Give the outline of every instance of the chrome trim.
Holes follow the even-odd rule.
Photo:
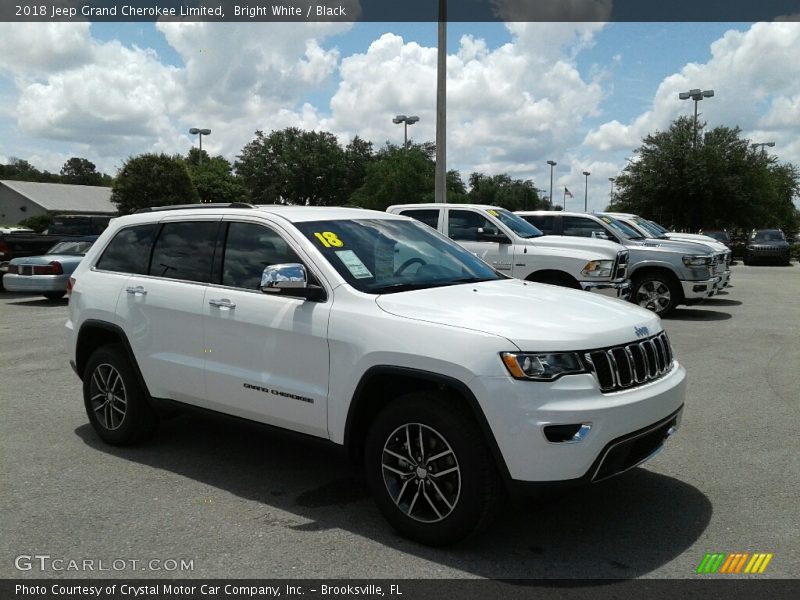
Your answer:
[[[587,365],[587,370],[593,374],[602,392],[607,393],[624,390],[651,382],[662,377],[672,370],[674,363],[674,358],[666,332],[662,332],[643,340],[613,347],[587,351],[581,353]],[[623,379],[624,364],[620,363],[624,358],[630,373],[630,378]],[[608,373],[604,370],[607,365]]]

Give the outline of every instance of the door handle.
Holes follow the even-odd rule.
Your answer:
[[[126,288],[126,292],[129,294],[136,295],[146,295],[147,293],[146,289],[142,286],[137,286],[135,287],[131,286]]]
[[[215,299],[209,300],[209,305],[221,308],[227,308],[232,309],[237,305],[228,299],[224,298],[219,300]]]

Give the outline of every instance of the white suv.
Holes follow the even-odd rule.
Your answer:
[[[434,230],[409,218],[360,209],[202,205],[171,210],[155,209],[114,220],[85,257],[70,281],[68,340],[70,362],[82,381],[87,415],[98,435],[110,444],[130,444],[151,434],[163,408],[197,407],[325,438],[345,448],[365,465],[367,481],[384,516],[404,535],[427,544],[453,543],[490,522],[503,492],[524,489],[538,482],[596,482],[630,469],[656,453],[679,424],[685,393],[685,371],[675,359],[658,316],[635,306],[593,294],[507,278]]]

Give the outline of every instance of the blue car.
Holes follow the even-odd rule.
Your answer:
[[[71,275],[98,236],[87,236],[57,243],[43,255],[17,258],[11,260],[8,266],[8,271],[3,278],[3,285],[7,291],[18,292],[39,293],[51,300],[61,299],[66,293],[67,284]]]

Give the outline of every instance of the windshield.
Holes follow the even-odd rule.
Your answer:
[[[93,242],[89,241],[69,241],[65,242],[60,242],[56,244],[47,251],[47,254],[74,255],[85,255],[91,246]]]
[[[426,288],[494,280],[506,278],[471,253],[436,232],[426,225],[412,221],[388,219],[364,219],[303,222],[294,224],[318,249],[328,261],[347,282],[359,291],[374,294],[392,293]]]
[[[729,243],[730,239],[726,232],[709,231],[711,232],[701,232],[705,235],[713,238],[723,243]]]
[[[505,209],[499,208],[493,208],[487,211],[503,223],[507,227],[513,231],[517,235],[523,238],[530,238],[544,236],[543,232],[519,216]]]
[[[666,236],[650,223],[646,220],[635,216],[629,219],[630,223],[643,232],[647,237],[658,238],[664,238]]]
[[[785,235],[780,231],[759,231],[753,233],[751,237],[754,241],[764,242],[785,241]]]
[[[629,239],[643,239],[643,236],[638,232],[626,224],[613,218],[604,215],[597,217],[614,230],[617,234]]]
[[[647,221],[647,222],[654,230],[658,231],[661,235],[666,235],[664,234],[670,233],[670,231],[661,225],[653,221]]]

